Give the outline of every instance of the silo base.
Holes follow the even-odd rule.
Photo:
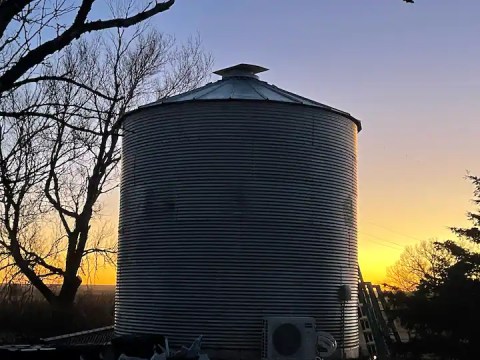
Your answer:
[[[249,350],[221,350],[203,349],[208,355],[211,360],[261,360],[261,354],[259,351]],[[336,360],[353,359],[359,359],[359,346],[356,347],[349,348],[343,349],[339,349],[330,357],[328,359]],[[297,359],[300,360],[305,360],[303,359]]]
[[[328,359],[358,359],[359,357],[359,346],[355,346],[357,347],[345,348],[347,349],[341,349],[337,350],[335,354],[331,357]]]
[[[211,360],[261,360],[261,354],[259,351],[249,350],[227,350],[223,349],[221,350],[205,349],[201,349],[206,352]]]

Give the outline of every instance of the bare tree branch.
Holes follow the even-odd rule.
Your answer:
[[[63,118],[50,113],[38,111],[26,111],[22,110],[17,112],[15,111],[0,111],[0,116],[4,117],[8,117],[20,119],[26,117],[33,117],[46,118],[54,120],[63,125],[72,129],[73,130],[82,131],[96,135],[101,135],[101,133],[88,129],[88,128],[76,126],[70,123],[65,121]],[[73,113],[67,113],[67,115],[76,115]]]
[[[14,17],[16,15],[26,6],[34,0],[5,0],[0,3],[0,39],[4,34],[5,30]]]
[[[15,82],[12,86],[13,89],[30,83],[36,83],[42,81],[58,81],[70,83],[78,87],[80,87],[88,91],[97,96],[113,101],[119,100],[121,99],[115,99],[108,96],[84,84],[79,82],[74,79],[69,78],[64,75],[60,76],[49,76],[46,75],[42,76],[38,76],[29,78],[19,81]]]
[[[407,246],[397,262],[387,269],[387,283],[392,286],[401,290],[409,292],[417,289],[422,279],[429,279],[433,281],[440,281],[448,264],[453,260],[447,251],[437,248],[435,240],[423,241],[412,246]]]
[[[157,14],[167,10],[174,4],[175,0],[169,0],[165,2],[155,2],[155,5],[148,9],[139,12],[131,16],[106,20],[86,21],[95,0],[83,0],[79,6],[78,11],[72,24],[60,34],[48,41],[42,43],[35,48],[30,49],[2,74],[0,76],[0,95],[6,91],[12,89],[13,84],[23,76],[31,69],[40,64],[49,56],[69,45],[74,40],[86,33],[113,28],[120,28],[129,27],[139,23]],[[0,38],[4,33],[6,28],[12,21],[15,15],[32,1],[21,0],[19,1],[3,1],[0,8]]]
[[[131,33],[118,29],[107,36],[94,38],[89,41],[81,40],[53,56],[31,76],[17,81],[0,106],[0,255],[5,254],[4,265],[11,276],[22,277],[40,291],[47,300],[55,306],[72,304],[83,277],[90,277],[100,263],[113,264],[115,260],[116,245],[112,236],[102,225],[102,194],[118,186],[118,166],[120,159],[123,115],[136,106],[156,100],[159,94],[171,94],[192,89],[208,79],[212,63],[212,57],[203,50],[199,36],[183,45],[176,47],[174,38],[140,26]],[[49,289],[49,281],[61,285],[58,294]],[[55,223],[55,231],[45,230],[49,223]],[[84,2],[83,12],[87,13],[90,2]]]

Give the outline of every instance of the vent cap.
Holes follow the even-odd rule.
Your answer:
[[[257,65],[241,63],[241,64],[236,65],[215,71],[212,73],[222,76],[222,80],[230,77],[248,77],[257,79],[259,78],[256,74],[266,71],[268,71],[268,69]]]

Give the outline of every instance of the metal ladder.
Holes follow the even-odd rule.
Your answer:
[[[368,353],[372,359],[384,360],[389,359],[391,352],[391,347],[396,343],[402,343],[393,321],[387,320],[385,312],[388,311],[388,306],[383,293],[379,285],[374,285],[369,282],[364,282],[359,269],[359,286],[358,299],[359,323],[360,331],[364,338]]]

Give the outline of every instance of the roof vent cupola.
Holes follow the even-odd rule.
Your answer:
[[[268,69],[257,65],[247,64],[242,63],[234,66],[218,70],[213,73],[219,75],[224,79],[231,77],[248,77],[258,79],[258,75],[257,74],[268,70]]]

